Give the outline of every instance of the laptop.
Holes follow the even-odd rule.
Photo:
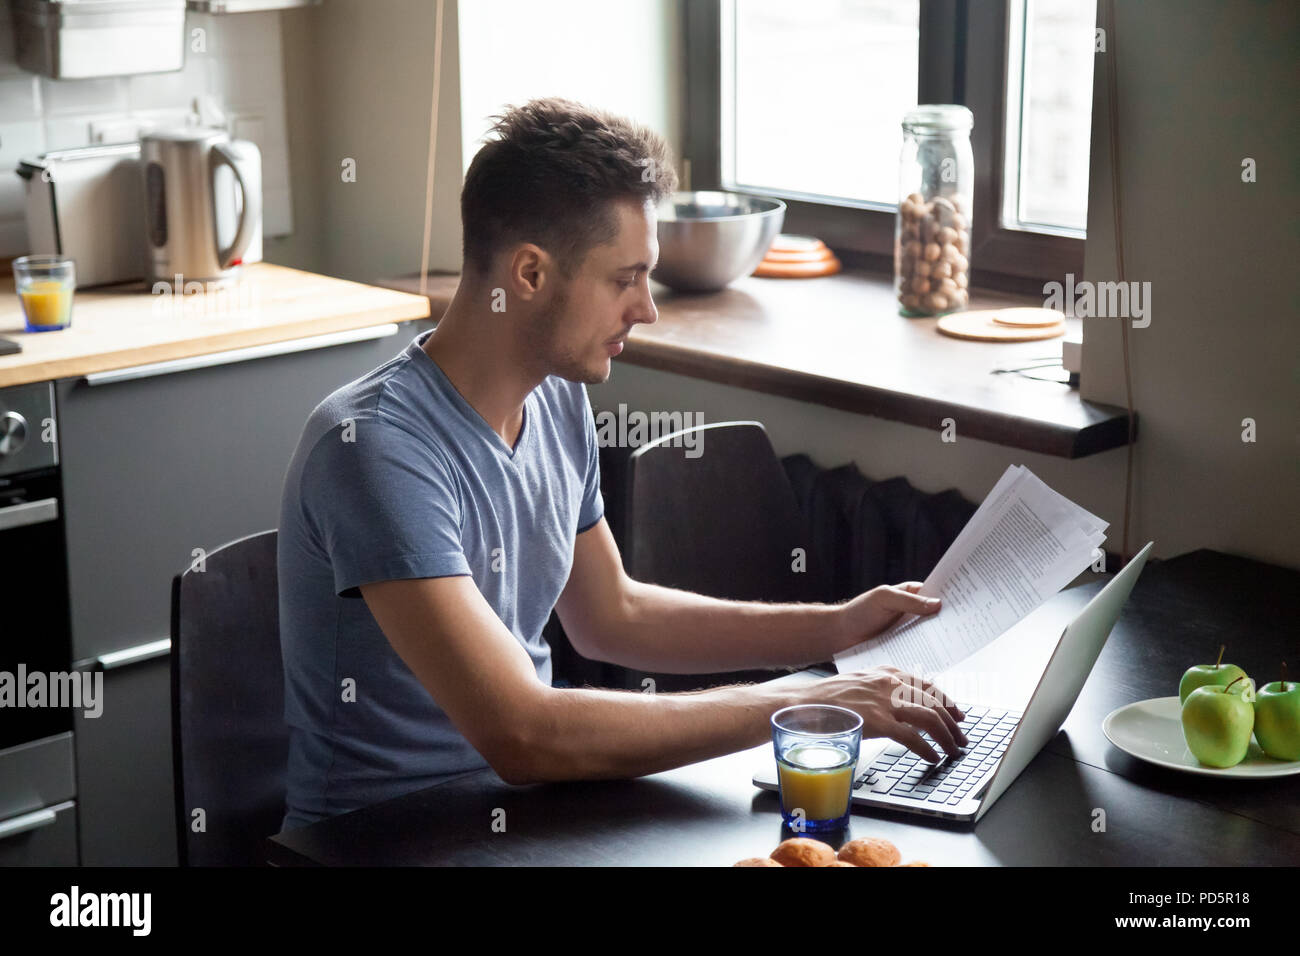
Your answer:
[[[1089,675],[1155,543],[1150,541],[1065,627],[1023,710],[997,706],[996,700],[959,706],[966,719],[959,724],[969,741],[968,747],[949,757],[927,732],[920,734],[941,757],[934,765],[889,738],[864,739],[854,777],[853,806],[875,807],[960,821],[978,821],[1062,726]],[[753,783],[762,789],[779,790],[775,760],[768,759],[753,776]],[[944,674],[960,678],[963,667],[978,654],[949,668]]]

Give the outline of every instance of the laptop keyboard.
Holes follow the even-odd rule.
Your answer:
[[[1021,716],[1018,712],[979,707],[958,707],[966,715],[959,725],[970,743],[958,753],[950,756],[924,731],[921,735],[940,755],[940,763],[932,764],[900,744],[892,744],[855,780],[854,789],[860,795],[871,793],[934,805],[955,805],[971,793],[975,786],[987,778],[1003,754]]]

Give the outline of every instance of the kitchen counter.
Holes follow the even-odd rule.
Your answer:
[[[0,356],[0,387],[78,376],[103,371],[172,360],[429,317],[428,298],[261,262],[244,267],[238,280],[223,288],[187,296],[151,293],[143,281],[76,292],[70,329],[28,334],[11,273],[0,281],[0,336],[20,341],[23,352]]]

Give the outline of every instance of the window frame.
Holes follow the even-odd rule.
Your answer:
[[[1041,292],[1041,283],[1083,270],[1083,238],[1005,228],[1000,222],[1004,199],[1003,182],[1010,4],[1019,0],[920,0],[918,100],[923,103],[957,103],[969,106],[978,118],[971,137],[976,169],[972,254],[974,284],[1023,292]],[[722,57],[723,4],[738,0],[680,0],[687,68],[683,93],[686,98],[682,190],[721,189]],[[817,234],[849,265],[892,271],[895,212],[782,197],[787,207],[783,232]],[[980,68],[981,63],[998,64],[996,69]]]
[[[973,3],[963,0],[968,6],[965,43],[967,51],[984,50],[993,63],[1001,63],[997,70],[967,69],[967,103],[977,114],[989,117],[989,122],[977,123],[971,137],[976,167],[975,208],[972,241],[973,276],[978,281],[984,271],[999,275],[1039,281],[1060,280],[1066,272],[1081,275],[1084,258],[1084,239],[1054,233],[1012,229],[1002,226],[1001,214],[1005,204],[1006,112],[1008,87],[1010,4],[1020,0],[983,0]]]

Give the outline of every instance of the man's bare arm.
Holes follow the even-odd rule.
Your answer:
[[[934,756],[917,731],[926,730],[949,752],[956,748],[955,710],[940,705],[938,688],[927,688],[919,702],[899,706],[895,691],[908,677],[890,669],[829,678],[810,687],[778,688],[762,685],[720,688],[687,694],[658,694],[549,687],[538,680],[531,658],[490,607],[469,576],[389,581],[361,586],[362,595],[391,645],[468,741],[506,782],[632,777],[655,772],[758,745],[768,738],[770,714],[784,705],[816,701],[851,707],[864,716],[864,736],[889,736],[928,756]]]
[[[556,607],[568,638],[583,656],[632,668],[670,673],[699,673],[756,668],[798,667],[831,659],[832,655],[880,631],[906,612],[930,614],[940,606],[912,593],[919,583],[877,588],[845,604],[772,604],[723,600],[635,581],[625,574],[616,544],[603,519],[576,539],[573,570]]]

